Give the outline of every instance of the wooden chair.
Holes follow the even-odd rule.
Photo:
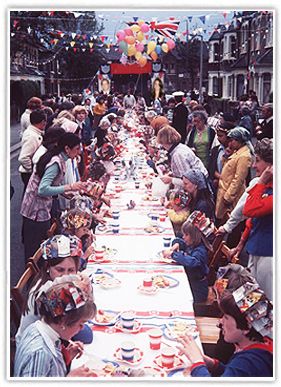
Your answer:
[[[55,233],[58,227],[57,228],[57,223],[58,222],[54,221],[51,226],[49,230],[48,229],[47,234],[48,238],[49,238],[55,235]]]
[[[20,278],[16,286],[11,289],[11,296],[15,303],[15,304],[20,312],[21,314],[22,312],[24,303],[27,289],[34,277],[37,272],[36,271],[31,263],[28,263],[25,271]]]
[[[42,256],[42,249],[40,246],[36,252],[35,252],[33,256],[28,259],[27,266],[29,265],[29,264],[33,266],[33,268],[36,272],[40,272],[39,261]]]
[[[230,263],[238,263],[239,259],[237,256],[230,257],[230,251],[231,249],[226,245],[225,241],[221,241],[219,245],[210,256],[209,265],[210,270],[212,268],[216,269],[220,266],[224,264]]]

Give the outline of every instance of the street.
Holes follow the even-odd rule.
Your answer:
[[[19,125],[12,125],[11,128],[11,138],[10,140],[12,149],[18,149],[11,153],[13,158],[10,161],[10,174],[11,182],[15,190],[14,194],[10,202],[10,275],[11,287],[16,285],[17,281],[24,270],[25,263],[24,262],[24,254],[23,245],[21,242],[21,230],[22,218],[20,214],[20,207],[22,194],[23,184],[21,180],[20,175],[18,171],[19,164],[17,159],[19,154],[18,141],[18,131]]]

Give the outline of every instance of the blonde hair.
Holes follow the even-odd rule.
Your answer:
[[[177,131],[176,129],[169,125],[164,125],[159,131],[157,135],[157,142],[162,145],[165,144],[177,144],[181,142],[181,136]]]
[[[80,105],[77,105],[73,108],[72,112],[75,118],[78,116],[76,115],[80,113],[83,112],[87,115],[88,114],[86,108],[84,106]]]

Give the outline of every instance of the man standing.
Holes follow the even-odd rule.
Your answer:
[[[23,133],[21,148],[18,160],[20,164],[19,171],[21,173],[21,177],[24,184],[24,193],[29,180],[32,173],[33,167],[32,158],[34,154],[41,144],[43,139],[43,134],[46,126],[47,118],[43,110],[35,110],[30,113],[30,124],[28,127]]]
[[[21,123],[21,127],[19,135],[21,140],[24,131],[25,131],[30,124],[30,115],[32,111],[43,108],[42,107],[42,101],[40,98],[36,97],[33,97],[29,99],[27,103],[27,108],[21,116],[20,123]]]
[[[181,137],[181,143],[185,143],[187,133],[186,132],[187,123],[188,117],[188,110],[186,106],[184,104],[182,100],[184,95],[184,93],[180,91],[178,91],[173,93],[176,103],[174,110],[172,124],[173,127],[180,133]]]
[[[123,101],[123,105],[125,109],[132,109],[134,108],[136,104],[136,100],[134,96],[135,95],[132,95],[130,90],[128,90],[128,92],[126,96],[124,97]]]
[[[262,106],[262,112],[263,120],[260,125],[259,124],[256,128],[256,135],[258,140],[260,140],[264,138],[273,138],[273,106],[271,103],[267,103]]]

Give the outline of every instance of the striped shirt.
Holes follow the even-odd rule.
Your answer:
[[[17,377],[65,377],[67,373],[66,367],[61,350],[61,342],[57,333],[48,325],[42,321],[37,321],[32,324],[25,330],[19,343],[18,343],[15,357],[14,376]]]

